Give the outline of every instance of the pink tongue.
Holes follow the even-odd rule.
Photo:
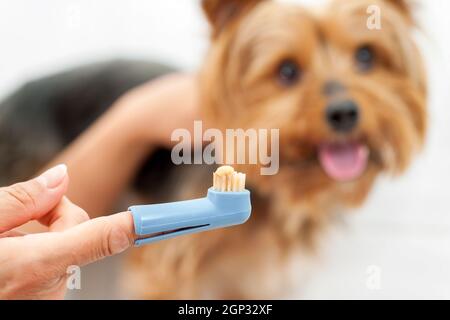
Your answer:
[[[367,165],[368,159],[368,151],[365,145],[358,143],[345,143],[341,144],[324,144],[319,147],[319,159],[322,166],[327,175],[336,180],[341,181],[349,181],[358,178],[364,171]]]

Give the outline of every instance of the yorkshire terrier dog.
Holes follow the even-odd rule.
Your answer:
[[[232,128],[280,128],[280,166],[277,175],[260,175],[260,165],[237,165],[236,169],[247,174],[247,184],[252,193],[252,218],[244,225],[176,238],[133,250],[124,269],[123,286],[133,298],[276,298],[287,292],[290,276],[288,272],[289,262],[300,252],[310,252],[333,213],[362,205],[377,176],[383,173],[398,174],[404,170],[423,143],[426,130],[426,80],[421,57],[412,36],[415,25],[408,1],[392,0],[334,0],[320,10],[312,11],[297,5],[267,0],[202,0],[203,8],[211,26],[211,46],[201,72],[200,85],[203,119],[207,126],[221,129]],[[10,162],[2,158],[1,171],[16,174],[37,169],[35,164],[20,162],[25,152],[39,163],[73,139],[126,89],[149,78],[170,71],[162,68],[150,75],[143,75],[145,68],[135,67],[139,72],[132,73],[128,63],[119,70],[104,65],[89,77],[83,77],[83,87],[90,88],[115,81],[113,85],[105,85],[105,91],[118,93],[106,100],[95,93],[74,96],[93,97],[89,102],[76,104],[91,108],[71,114],[61,110],[70,108],[71,103],[64,99],[73,86],[74,72],[62,76],[66,81],[47,79],[45,87],[41,82],[33,83],[6,101],[4,111],[17,109],[24,94],[35,102],[53,106],[48,111],[67,123],[39,128],[51,138],[45,155],[32,146],[0,145],[3,154],[9,154]],[[212,168],[206,166],[173,167],[169,170],[157,170],[177,179],[170,187],[171,201],[203,196],[211,181]],[[27,126],[14,126],[14,119],[25,113],[16,112],[0,129],[11,137],[20,137],[20,130],[29,130]],[[367,28],[367,8],[375,4],[380,10],[380,29]],[[150,160],[139,176],[138,186],[148,191],[145,181],[157,181],[148,175],[157,160]],[[68,83],[59,93],[36,100],[35,96],[47,93],[46,88],[57,83]],[[22,164],[16,171],[10,169],[15,160]],[[170,163],[170,156],[158,154],[159,159]],[[54,136],[64,136],[55,143]]]
[[[164,242],[138,251],[131,264],[136,281],[132,281],[134,288],[138,282],[143,285],[140,293],[149,297],[181,297],[262,298],[277,297],[287,281],[283,281],[284,267],[291,254],[310,248],[331,213],[341,209],[361,205],[378,175],[383,172],[395,174],[405,169],[414,153],[422,144],[426,128],[426,87],[421,58],[410,34],[414,25],[407,3],[400,1],[372,1],[350,0],[334,1],[322,11],[312,13],[298,6],[260,0],[204,0],[203,7],[212,27],[212,44],[202,71],[201,88],[204,119],[213,128],[280,128],[280,171],[274,176],[261,175],[258,165],[241,165],[236,168],[246,173],[252,194],[254,208],[251,220],[246,225]],[[367,7],[377,4],[381,13],[381,30],[369,30]]]

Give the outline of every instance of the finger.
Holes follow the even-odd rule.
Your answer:
[[[134,230],[133,219],[130,212],[121,212],[121,213],[89,220],[63,232],[47,233],[43,239],[45,241],[38,246],[44,251],[47,261],[61,265],[65,267],[72,265],[77,265],[81,266],[121,252],[133,245],[135,239]]]
[[[21,231],[15,230],[10,230],[5,232],[4,232],[0,234],[0,240],[1,238],[14,237],[18,237],[26,235],[27,234]]]
[[[53,167],[39,176],[28,181],[15,184],[11,186],[0,188],[0,233],[4,232],[21,225],[31,220],[38,219],[53,209],[60,201],[67,189],[68,183],[67,168],[64,164]]]
[[[57,206],[47,214],[38,220],[40,223],[48,227],[49,227],[49,231],[55,232],[56,231],[63,231],[84,222],[88,221],[89,217],[86,211],[72,203],[67,197],[63,197]]]

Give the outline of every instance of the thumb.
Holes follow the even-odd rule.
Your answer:
[[[0,233],[10,230],[32,220],[38,219],[54,208],[60,201],[67,189],[68,181],[67,168],[63,163],[50,169],[39,176],[28,181],[19,183],[6,187],[0,188]]]
[[[48,233],[46,239],[47,243],[40,246],[44,250],[47,258],[55,262],[59,265],[67,266],[74,265],[82,266],[96,261],[106,257],[120,253],[133,245],[135,239],[133,219],[130,212],[122,212],[109,216],[101,217],[87,221],[63,232]],[[51,256],[48,258],[49,252]]]

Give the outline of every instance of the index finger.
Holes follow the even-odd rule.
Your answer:
[[[96,261],[106,257],[120,253],[133,245],[135,240],[134,225],[132,216],[130,212],[122,212],[116,214],[97,218],[84,222],[62,232],[52,232],[43,234],[39,241],[41,241],[38,247],[45,252],[41,253],[46,256],[46,261],[50,263],[55,263],[61,266],[77,265],[82,266]]]

